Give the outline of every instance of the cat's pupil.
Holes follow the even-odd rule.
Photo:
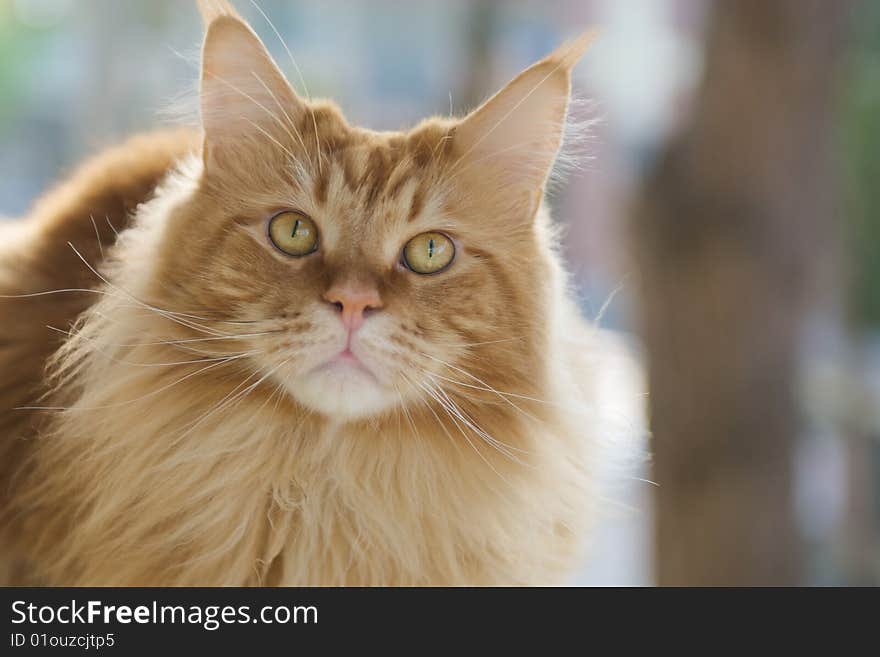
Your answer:
[[[434,241],[432,237],[430,240],[429,238],[429,258],[432,258],[434,253]]]
[[[300,220],[298,219],[297,219],[293,227],[291,235],[291,238],[294,238],[296,235],[300,224]]]

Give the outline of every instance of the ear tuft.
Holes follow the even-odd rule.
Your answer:
[[[546,183],[562,141],[571,91],[571,70],[594,39],[596,32],[588,32],[562,45],[552,53],[518,75],[500,91],[460,122],[456,129],[455,144],[460,155],[455,166],[459,172],[470,171],[484,193],[493,190],[513,203],[535,210]]]
[[[197,5],[203,21],[203,25],[206,27],[211,24],[214,20],[222,16],[230,16],[241,19],[240,16],[231,3],[226,0],[197,0]]]
[[[575,38],[565,42],[546,58],[549,61],[555,62],[559,64],[564,68],[570,69],[574,67],[597,38],[600,33],[596,28],[585,32]]]

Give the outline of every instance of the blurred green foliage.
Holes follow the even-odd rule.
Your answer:
[[[35,54],[46,45],[48,31],[24,26],[14,20],[12,3],[0,0],[0,131],[12,128],[13,119],[22,111],[26,98],[22,90],[27,88],[30,81],[27,76],[32,73],[32,69],[28,64]]]
[[[845,209],[850,221],[852,268],[854,278],[852,311],[856,326],[865,329],[880,329],[880,3],[875,0],[862,0],[855,9],[851,44],[844,84],[843,120],[841,124],[845,163]]]

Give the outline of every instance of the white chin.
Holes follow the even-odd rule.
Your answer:
[[[322,367],[307,374],[290,383],[290,393],[302,404],[331,418],[358,418],[377,414],[391,407],[398,399],[393,390],[390,391],[379,383],[373,375],[359,366],[345,363],[340,363]]]

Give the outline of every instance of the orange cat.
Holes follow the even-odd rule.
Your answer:
[[[581,320],[567,289],[542,193],[561,141],[569,100],[571,70],[589,42],[585,35],[529,68],[467,118],[429,118],[408,132],[376,132],[349,125],[334,104],[298,98],[253,32],[225,2],[202,2],[206,24],[201,91],[203,138],[186,132],[143,137],[104,155],[43,201],[23,225],[7,228],[0,247],[0,428],[3,546],[13,581],[77,585],[284,585],[551,584],[563,582],[581,555],[585,533],[596,511],[599,446],[632,428],[605,399],[607,375],[630,371],[614,342]],[[70,333],[48,341],[44,325],[63,329],[76,317]],[[129,225],[128,210],[141,201]]]

